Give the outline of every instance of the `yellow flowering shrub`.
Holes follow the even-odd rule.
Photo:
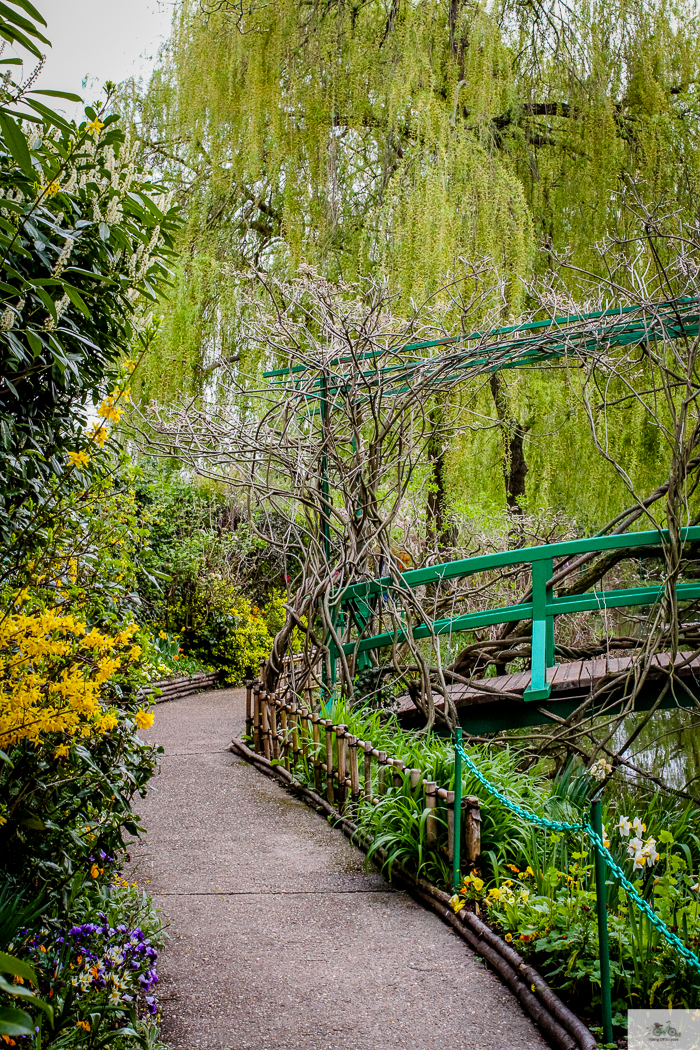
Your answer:
[[[100,706],[102,687],[121,668],[138,659],[141,651],[132,641],[138,625],[130,623],[114,634],[106,634],[95,628],[90,628],[74,615],[54,608],[25,611],[14,606],[16,611],[7,612],[0,623],[0,747],[4,750],[21,741],[39,742],[48,733],[63,733],[70,737],[90,737],[108,732],[117,725],[117,714]]]

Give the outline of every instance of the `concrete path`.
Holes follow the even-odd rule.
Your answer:
[[[364,856],[320,816],[227,750],[232,736],[240,734],[244,718],[244,692],[228,689],[164,703],[157,707],[154,727],[145,735],[166,747],[160,775],[138,807],[149,833],[131,851],[140,884],[152,892],[168,926],[169,942],[158,963],[165,1038],[174,1050],[285,1050],[301,1046],[313,1050],[434,1050],[540,1050],[547,1045],[514,998],[438,917],[419,906],[406,893],[392,890],[379,874],[364,871]]]

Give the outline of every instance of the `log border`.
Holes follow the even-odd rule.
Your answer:
[[[218,672],[198,672],[192,675],[186,675],[176,676],[151,683],[142,689],[143,699],[152,699],[156,703],[160,703],[211,689],[216,685],[218,678]],[[161,696],[156,697],[152,694],[156,689],[161,691]]]
[[[413,876],[397,863],[392,866],[392,880],[401,884],[415,897],[435,911],[480,956],[489,963],[520,1002],[524,1009],[560,1050],[597,1050],[598,1044],[589,1029],[559,998],[537,971],[475,914],[465,908],[455,915],[449,904],[450,895],[425,880]],[[234,738],[229,750],[280,782],[289,790],[313,807],[334,818],[334,826],[339,827],[353,843],[366,852],[370,844],[360,833],[355,823],[337,811],[331,803],[316,792],[295,781],[292,774],[282,766],[274,765],[266,758],[252,750],[243,742]]]

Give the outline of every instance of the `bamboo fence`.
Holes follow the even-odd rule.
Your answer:
[[[259,681],[246,681],[246,736],[254,752],[282,765],[292,775],[303,760],[312,776],[314,791],[325,798],[341,814],[355,812],[361,800],[377,806],[390,787],[408,787],[413,795],[422,791],[426,812],[426,839],[428,847],[445,853],[449,861],[453,861],[455,845],[455,792],[425,778],[421,769],[408,767],[402,760],[376,748],[370,740],[363,740],[349,732],[348,726],[322,717],[318,710],[313,689],[307,685],[300,694],[295,684],[305,677],[298,673],[303,656],[285,656],[283,670],[274,693],[267,693],[263,685],[263,661]],[[463,837],[461,855],[467,867],[476,864],[481,851],[480,838],[481,816],[479,798],[465,795],[462,799],[461,833]],[[447,828],[446,845],[440,828]]]

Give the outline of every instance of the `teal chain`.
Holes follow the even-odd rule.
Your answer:
[[[629,897],[655,928],[694,970],[700,973],[700,958],[694,953],[673,933],[640,895],[613,858],[598,835],[588,823],[573,823],[561,821],[552,821],[530,812],[510,799],[495,787],[478,769],[461,745],[456,745],[463,760],[472,773],[488,792],[515,814],[531,823],[555,831],[585,832]]]
[[[480,772],[464,749],[462,745],[456,745],[463,760],[474,775],[485,788],[507,808],[525,820],[548,829],[560,832],[567,831],[577,832],[586,830],[586,826],[582,823],[572,823],[561,821],[553,821],[535,814],[525,809],[510,799],[501,792]]]

